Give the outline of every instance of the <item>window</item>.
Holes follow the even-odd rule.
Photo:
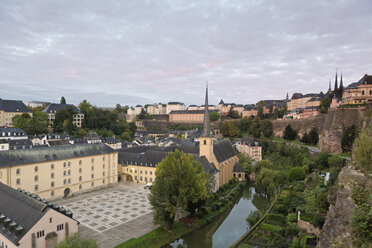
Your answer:
[[[44,230],[37,232],[37,238],[38,238],[44,237]]]
[[[20,185],[21,182],[20,179],[17,179],[16,182],[17,185]]]
[[[145,177],[145,182],[147,182],[147,177]]]
[[[79,165],[82,165],[82,160],[79,160]]]
[[[66,171],[65,170],[63,174],[64,174],[65,177],[66,175]]]
[[[150,175],[152,175],[152,171],[150,171]]]
[[[80,183],[82,180],[82,176],[80,176],[79,179]]]
[[[51,170],[55,169],[54,168],[54,164],[51,164]]]
[[[141,169],[140,174],[142,174],[142,170]]]
[[[142,176],[140,176],[140,181],[142,181]]]
[[[102,173],[103,177],[105,176],[105,172]]]
[[[207,143],[205,139],[203,143],[204,143],[205,146]]]
[[[54,191],[51,191],[51,197],[54,197]]]
[[[69,185],[71,183],[71,179],[69,177],[68,182]]]
[[[71,170],[68,170],[68,175],[71,175]]]
[[[64,162],[63,165],[63,167],[66,167],[66,162]]]
[[[91,166],[91,170],[94,171],[94,166]]]
[[[79,168],[79,173],[82,173],[82,168]]]
[[[51,176],[51,178],[54,179],[54,173],[52,171]]]
[[[52,223],[52,218],[49,219],[50,223]]]
[[[105,164],[103,164],[102,168],[104,169],[105,168]]]
[[[34,191],[38,191],[38,185],[35,185],[34,189],[36,190]]]
[[[64,224],[59,224],[61,225],[57,225],[57,231],[63,230],[64,228]]]
[[[34,172],[38,172],[38,166],[35,166],[34,170],[36,171]]]
[[[137,180],[137,176],[135,176],[135,180]]]
[[[105,179],[103,179],[102,183],[105,184]]]
[[[94,174],[91,174],[91,178],[93,179],[94,178]]]
[[[66,179],[64,179],[63,182],[64,186],[66,183]]]
[[[152,182],[152,178],[150,178],[150,182]]]
[[[71,162],[68,162],[68,166],[70,167],[71,166]]]
[[[94,158],[92,158],[91,161],[91,163],[94,163]]]
[[[363,89],[362,91],[362,95],[366,94],[365,93]]]
[[[103,161],[105,161],[105,157],[103,157]]]
[[[82,185],[80,183],[79,188],[80,191],[82,189]]]
[[[91,182],[91,186],[93,187],[94,186],[94,182]]]
[[[38,177],[37,174],[34,178],[34,181],[37,182],[38,181]]]
[[[145,171],[146,176],[147,175],[147,171]]]
[[[55,185],[55,184],[52,180],[51,185],[52,189]]]

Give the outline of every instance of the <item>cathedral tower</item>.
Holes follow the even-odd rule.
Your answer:
[[[200,138],[199,156],[205,156],[209,162],[212,162],[213,146],[213,138],[211,137],[210,126],[209,112],[208,97],[208,83],[206,87],[205,105],[204,114],[203,131],[202,135]]]

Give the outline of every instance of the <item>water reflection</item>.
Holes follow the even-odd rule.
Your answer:
[[[240,197],[236,200],[234,207],[228,212],[217,218],[211,223],[198,230],[194,231],[180,239],[166,246],[167,248],[171,247],[178,248],[222,248],[229,247],[245,233],[250,227],[245,219],[249,214],[257,209],[262,209],[268,204],[268,200],[261,195],[255,193],[254,187],[246,187],[243,191]]]

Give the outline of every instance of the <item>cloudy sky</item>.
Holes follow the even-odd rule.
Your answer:
[[[100,0],[93,1],[57,0],[34,1],[0,0],[0,98],[22,100],[26,103],[31,100],[58,102],[62,95],[71,103],[77,104],[85,99],[97,106],[132,105],[160,102],[179,101],[189,104],[203,104],[205,81],[210,82],[210,104],[217,104],[221,98],[226,102],[245,103],[254,103],[262,99],[283,99],[288,91],[290,96],[295,92],[305,93],[326,91],[330,78],[333,84],[336,67],[343,72],[345,85],[356,81],[366,73],[372,74],[372,0],[319,1],[297,0],[270,1],[236,0],[183,0],[126,0],[122,1]]]

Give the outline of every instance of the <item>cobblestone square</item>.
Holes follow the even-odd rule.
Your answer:
[[[80,235],[96,240],[100,247],[107,248],[113,247],[131,238],[136,238],[156,228],[152,221],[152,208],[147,198],[149,193],[149,189],[144,189],[144,185],[126,182],[122,182],[116,186],[96,191],[83,194],[70,198],[56,201],[56,203],[73,212],[73,218],[80,222],[79,229]]]

